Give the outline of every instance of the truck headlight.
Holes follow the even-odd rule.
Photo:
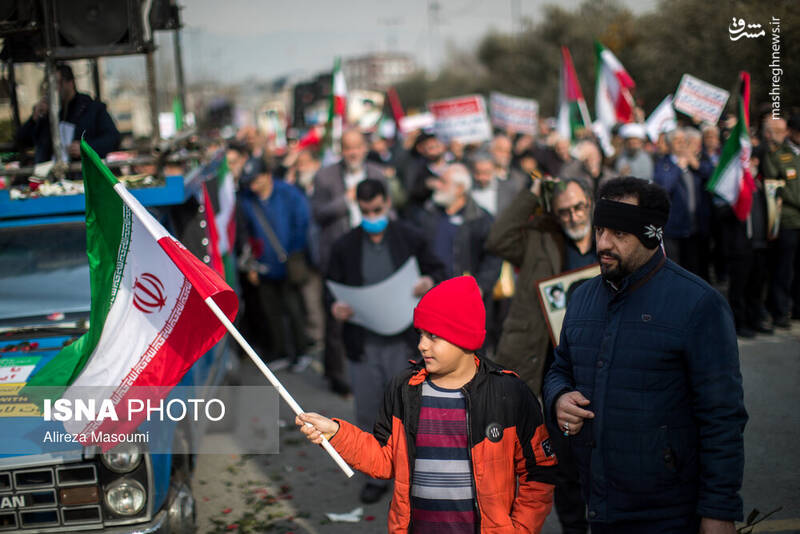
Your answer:
[[[102,463],[109,469],[116,473],[127,473],[132,471],[138,466],[142,459],[142,455],[137,447],[133,444],[123,444],[116,447],[111,451],[102,455]]]
[[[141,512],[144,507],[146,500],[146,494],[144,489],[140,483],[134,480],[128,479],[123,479],[114,483],[107,488],[105,492],[105,503],[112,512],[118,515],[127,516],[132,516]]]

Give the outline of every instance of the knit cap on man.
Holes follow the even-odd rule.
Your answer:
[[[414,311],[414,327],[438,336],[465,350],[474,351],[481,347],[485,338],[485,309],[477,283],[472,276],[460,276],[442,282],[427,292],[418,303]]]

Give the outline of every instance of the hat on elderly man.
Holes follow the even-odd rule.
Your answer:
[[[640,124],[636,123],[627,123],[622,126],[619,131],[620,136],[624,139],[628,139],[635,138],[643,140],[647,139],[646,138],[646,131],[644,126]]]

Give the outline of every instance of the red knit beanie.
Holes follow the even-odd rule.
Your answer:
[[[481,347],[485,338],[485,307],[477,284],[473,276],[460,276],[442,282],[427,292],[418,303],[414,311],[414,327],[424,330],[442,338],[463,349],[473,351]]]

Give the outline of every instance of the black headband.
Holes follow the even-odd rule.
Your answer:
[[[660,244],[663,236],[663,227],[668,218],[668,214],[652,209],[642,208],[636,205],[604,199],[600,199],[596,204],[593,221],[594,226],[612,229],[634,234],[647,248],[654,249]]]

